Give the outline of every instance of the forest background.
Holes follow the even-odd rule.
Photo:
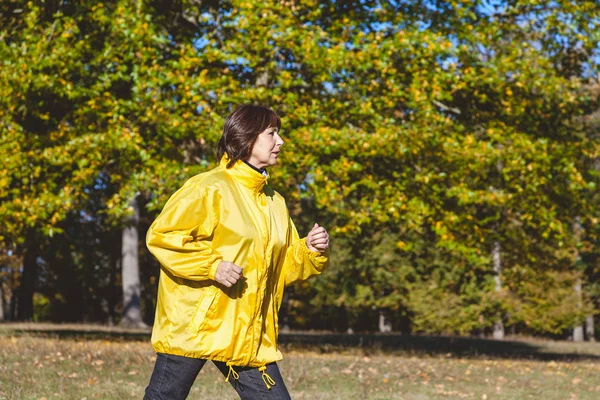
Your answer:
[[[290,328],[347,331],[391,330],[406,333],[489,335],[501,339],[505,333],[592,340],[600,301],[600,5],[594,1],[281,0],[243,1],[208,0],[30,1],[8,0],[0,3],[0,320],[74,321],[141,326],[153,321],[159,266],[143,245],[146,230],[168,198],[187,178],[215,166],[215,148],[225,116],[242,102],[269,105],[282,116],[283,157],[270,172],[270,184],[283,194],[302,234],[316,221],[329,229],[332,239],[331,269],[315,280],[290,288],[282,310],[282,324]]]

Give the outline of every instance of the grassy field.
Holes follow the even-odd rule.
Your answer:
[[[320,341],[318,335],[314,335],[313,344],[290,335],[284,341],[284,360],[279,364],[293,399],[403,399],[410,400],[441,399],[551,399],[600,399],[600,344],[592,343],[579,344],[536,340],[501,342],[472,339],[430,338],[426,341],[415,337],[402,337],[401,341],[390,341],[391,336],[383,337],[364,346],[336,345],[336,338],[332,336],[327,344]],[[152,369],[155,355],[150,346],[147,331],[126,331],[97,327],[1,324],[0,329],[0,399],[141,399]],[[201,372],[190,394],[189,399],[217,398],[236,399],[236,394],[210,362]]]

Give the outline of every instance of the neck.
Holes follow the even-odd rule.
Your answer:
[[[259,168],[250,163],[249,161],[243,160],[245,164],[246,164],[258,172],[262,174],[266,171],[264,168]]]

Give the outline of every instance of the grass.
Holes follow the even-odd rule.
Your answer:
[[[600,344],[526,340],[499,342],[472,339],[472,351],[467,351],[469,339],[398,337],[396,349],[391,347],[393,336],[381,337],[380,343],[374,342],[362,347],[324,343],[320,340],[328,335],[314,335],[312,344],[305,339],[311,335],[297,336],[289,335],[283,342],[284,360],[279,364],[293,399],[399,399],[414,400],[437,399],[557,399],[600,399]],[[152,370],[155,355],[148,342],[148,331],[126,331],[98,327],[1,324],[0,329],[0,399],[141,399]],[[213,398],[236,399],[236,394],[215,367],[209,363],[201,372],[190,394],[189,399]],[[506,347],[505,354],[495,350],[486,355],[485,348]],[[332,335],[327,342],[336,342]],[[454,343],[458,351],[452,351]]]

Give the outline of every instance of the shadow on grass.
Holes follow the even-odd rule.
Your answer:
[[[12,324],[0,324],[0,336],[24,336],[48,338],[59,339],[86,340],[134,341],[149,341],[151,334],[150,329],[129,329],[123,328],[87,325],[79,327],[71,324],[64,325],[58,324],[36,324],[32,323],[24,324]]]
[[[572,343],[567,343],[565,351],[555,351],[554,346],[538,345],[533,342],[461,337],[435,336],[418,336],[395,334],[340,334],[286,333],[279,336],[279,343],[293,348],[304,347],[313,349],[317,348],[324,353],[351,348],[362,348],[366,353],[379,351],[384,352],[398,352],[419,355],[442,355],[450,357],[467,358],[478,357],[512,359],[526,359],[546,361],[600,361],[600,355],[589,352],[582,348],[574,349],[576,345]]]
[[[365,354],[393,352],[418,356],[423,355],[468,358],[482,357],[486,358],[525,359],[547,361],[600,361],[600,346],[594,351],[586,349],[590,346],[564,342],[544,342],[499,340],[479,338],[439,336],[417,336],[397,334],[353,334],[294,332],[287,332],[279,334],[279,344],[288,349],[309,350],[324,353],[333,353],[347,351],[360,351]],[[0,335],[43,337],[47,338],[81,340],[140,341],[149,341],[151,333],[149,328],[135,330],[88,325],[84,326],[51,324],[35,324],[0,324]]]

